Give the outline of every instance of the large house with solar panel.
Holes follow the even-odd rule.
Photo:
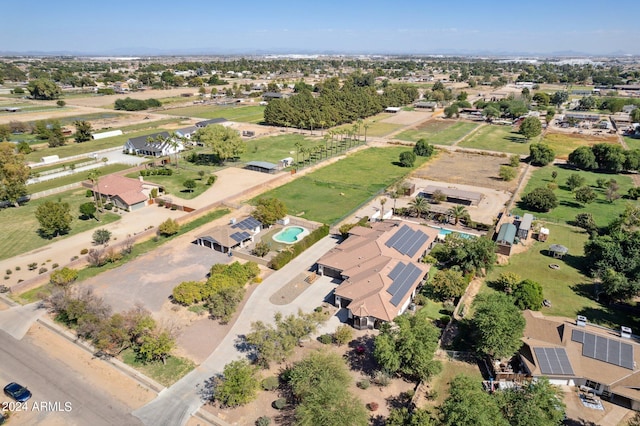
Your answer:
[[[554,317],[545,317],[540,312],[524,311],[526,322],[523,340],[524,344],[519,354],[525,374],[534,377],[547,376],[552,384],[576,386],[586,386],[591,391],[605,399],[634,410],[640,410],[640,341],[628,327],[622,327],[617,331],[590,324],[584,316],[578,316],[576,322]]]
[[[243,248],[246,244],[250,244],[254,240],[254,236],[259,233],[262,228],[262,223],[250,216],[238,221],[232,219],[228,225],[209,230],[206,234],[200,236],[195,240],[195,244],[202,246],[224,253],[228,253],[234,249],[239,248]]]
[[[347,309],[350,322],[358,329],[369,329],[377,327],[384,322],[389,322],[406,311],[419,288],[428,276],[430,265],[419,262],[435,242],[439,230],[415,224],[392,221],[374,222],[370,228],[357,226],[350,230],[348,238],[317,261],[318,273],[342,280],[341,284],[335,289],[335,306]]]
[[[185,149],[183,143],[179,138],[174,138],[167,131],[148,135],[131,138],[124,144],[123,151],[129,154],[158,157],[172,155],[182,151]]]

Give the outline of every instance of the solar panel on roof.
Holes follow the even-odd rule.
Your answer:
[[[384,244],[388,247],[393,248],[396,243],[401,240],[408,231],[411,231],[411,229],[408,225],[404,225]]]
[[[252,217],[249,217],[231,226],[232,228],[247,229],[254,229],[260,225],[262,224],[259,221]]]
[[[392,283],[387,290],[388,294],[394,295],[397,291],[401,283],[398,279],[402,274],[407,265],[401,262],[399,262],[390,273],[388,276],[394,281]]]
[[[560,363],[562,371],[566,374],[569,375],[573,375],[574,373],[572,368],[568,357],[565,350],[561,348],[561,350],[557,349],[556,354]]]
[[[611,339],[590,333],[577,330],[572,330],[572,341],[583,343],[582,354],[583,356],[612,364],[618,366],[633,370],[634,361],[633,345],[617,340]]]
[[[607,362],[608,358],[608,347],[609,339],[604,338],[600,336],[596,336],[595,353],[595,359],[602,361]]]
[[[408,264],[403,270],[401,274],[397,279],[400,283],[396,291],[394,292],[390,302],[395,306],[398,306],[399,304],[404,298],[415,282],[419,279],[422,272],[418,267],[412,264]],[[396,282],[394,279],[394,283]]]
[[[585,333],[583,331],[574,329],[573,331],[572,329],[572,341],[580,343],[583,343],[584,341],[584,337]]]
[[[251,236],[249,233],[245,232],[237,232],[230,235],[230,237],[235,241],[239,243],[248,239],[252,237]]]
[[[411,257],[415,256],[415,255],[422,245],[428,240],[428,236],[422,232],[417,230],[417,234],[414,238],[414,244],[408,249],[406,254]]]
[[[595,358],[595,338],[596,336],[590,333],[585,333],[585,335],[583,345],[583,355],[591,358]]]
[[[620,366],[629,369],[634,370],[634,364],[633,347],[629,344],[622,343],[621,345]]]
[[[428,240],[428,236],[421,231],[415,231],[405,224],[384,244],[388,247],[393,248],[403,255],[407,255],[413,257],[424,243]]]
[[[533,349],[538,361],[538,365],[542,374],[551,375],[574,375],[574,373],[567,355],[564,348],[543,348],[537,347]]]

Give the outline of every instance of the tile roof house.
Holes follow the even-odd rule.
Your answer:
[[[109,202],[113,203],[117,207],[129,211],[133,211],[143,207],[148,203],[152,189],[157,188],[159,193],[163,192],[162,186],[144,181],[140,179],[134,179],[116,175],[107,175],[99,179],[97,188],[90,182],[82,182],[84,186],[98,193]]]
[[[405,312],[427,275],[431,266],[418,262],[434,244],[438,230],[411,223],[405,223],[397,221],[374,222],[370,228],[358,226],[351,230],[347,239],[318,260],[318,270],[320,274],[344,280],[335,290],[335,306],[348,309],[348,315],[354,327],[361,329],[373,328],[384,322],[388,322]]]
[[[242,247],[254,241],[254,236],[259,233],[262,228],[262,223],[253,217],[249,216],[240,221],[232,220],[228,225],[215,228],[210,230],[204,235],[198,237],[194,242],[197,245],[203,246],[223,253],[228,253],[235,248]]]
[[[132,138],[128,139],[123,148],[124,153],[147,156],[160,157],[174,154],[184,150],[183,142],[178,139],[174,140],[176,144],[167,131],[158,133]]]
[[[586,386],[592,389],[594,393],[613,402],[640,411],[640,342],[627,327],[622,327],[620,332],[589,324],[583,316],[574,322],[563,318],[547,317],[538,312],[523,311],[526,322],[523,340],[524,344],[519,353],[520,358],[527,374],[533,377],[547,376],[552,384],[563,385]]]

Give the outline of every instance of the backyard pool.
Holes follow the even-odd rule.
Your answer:
[[[309,234],[308,230],[302,227],[296,226],[288,226],[273,236],[273,240],[279,243],[291,244],[299,241]]]
[[[477,237],[477,235],[461,232],[439,227],[434,227],[435,229],[439,229],[438,239],[443,240],[447,237],[446,236],[452,233],[456,233],[457,234],[462,238],[468,239],[469,238],[473,238]]]

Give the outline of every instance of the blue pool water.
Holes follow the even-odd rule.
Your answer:
[[[452,233],[456,233],[461,237],[466,239],[476,237],[473,235],[461,232],[451,230],[443,228],[440,228],[439,232],[439,236],[440,238],[444,238],[448,235]]]
[[[300,227],[287,227],[282,231],[274,235],[273,239],[278,242],[289,243],[294,243],[298,241],[298,236],[306,230]]]

